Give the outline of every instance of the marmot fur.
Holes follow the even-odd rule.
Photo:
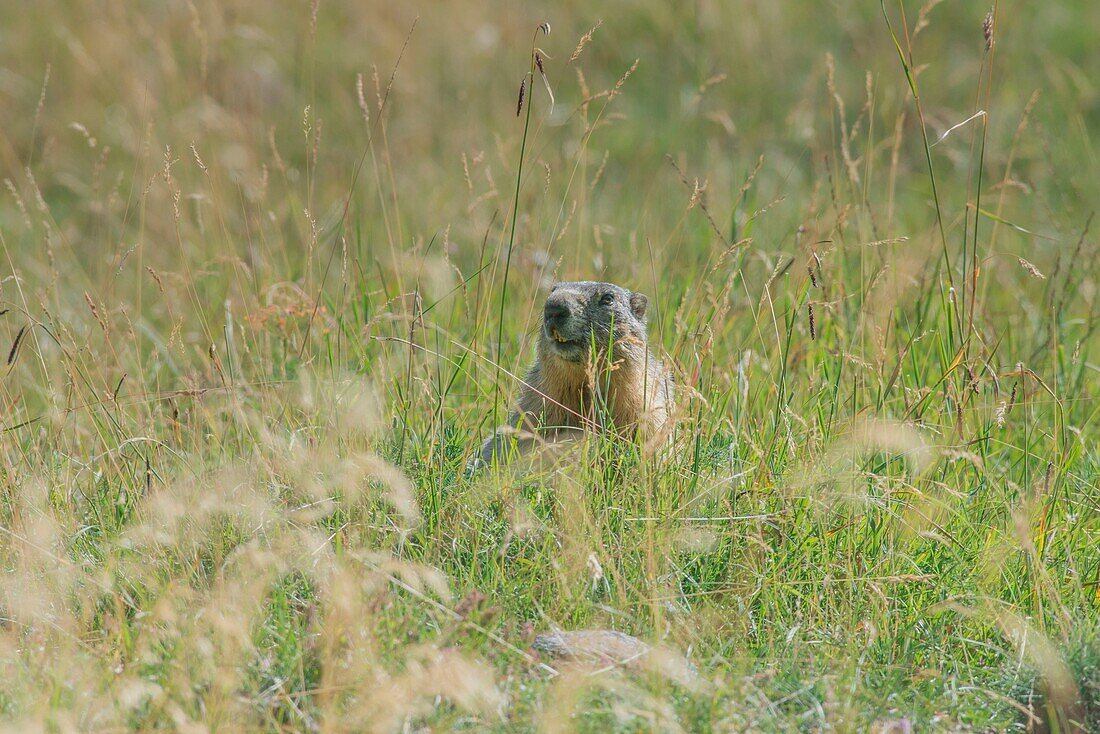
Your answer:
[[[514,446],[522,452],[538,439],[553,441],[567,439],[584,430],[610,432],[627,439],[653,439],[666,425],[673,408],[672,382],[662,363],[652,355],[647,342],[647,297],[611,283],[586,281],[557,283],[549,293],[544,307],[536,361],[524,380],[518,398],[518,409],[509,417],[508,428],[499,429],[484,444],[473,465],[505,460]]]

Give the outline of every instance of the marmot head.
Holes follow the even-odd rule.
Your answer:
[[[614,360],[639,354],[644,361],[646,334],[647,297],[640,293],[636,293],[612,283],[582,281],[557,283],[550,291],[544,307],[541,344],[542,355],[550,355],[569,362],[586,362],[592,349],[600,356],[611,354]]]

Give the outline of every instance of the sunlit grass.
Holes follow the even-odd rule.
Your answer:
[[[1100,455],[1097,451],[1097,243],[1090,204],[1100,192],[1095,154],[1096,96],[1085,71],[1100,64],[1088,30],[1100,22],[1095,8],[997,7],[990,38],[984,9],[941,4],[855,8],[639,4],[596,15],[583,3],[558,4],[554,17],[528,17],[506,4],[459,3],[446,11],[321,2],[308,7],[198,3],[164,6],[42,4],[0,35],[0,323],[2,460],[0,464],[0,713],[10,730],[408,730],[1089,731],[1100,725]],[[552,458],[465,475],[467,460],[503,416],[533,355],[538,314],[549,282],[575,278],[612,280],[649,295],[650,345],[674,369],[678,418],[669,446],[624,446],[596,436]],[[565,660],[533,649],[537,634],[614,629],[645,643],[637,657]]]

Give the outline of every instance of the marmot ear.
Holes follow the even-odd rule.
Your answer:
[[[637,292],[632,292],[630,296],[630,304],[632,312],[637,319],[644,322],[648,303],[648,299],[644,294]]]

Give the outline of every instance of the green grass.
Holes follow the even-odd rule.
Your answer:
[[[0,385],[0,719],[14,730],[562,730],[913,731],[1093,731],[1100,727],[1100,402],[1096,131],[1100,125],[1094,4],[997,4],[993,48],[987,48],[977,5],[665,4],[560,2],[546,18],[492,2],[397,10],[379,3],[242,3],[41,5],[0,33],[0,356],[7,356]],[[678,419],[671,445],[656,450],[591,440],[559,465],[513,466],[466,478],[464,464],[503,415],[533,354],[540,302],[553,279],[609,279],[650,296],[651,342],[677,377]],[[577,666],[529,652],[534,634],[554,628],[623,630],[656,646],[643,666]],[[533,32],[555,103],[529,56]]]

